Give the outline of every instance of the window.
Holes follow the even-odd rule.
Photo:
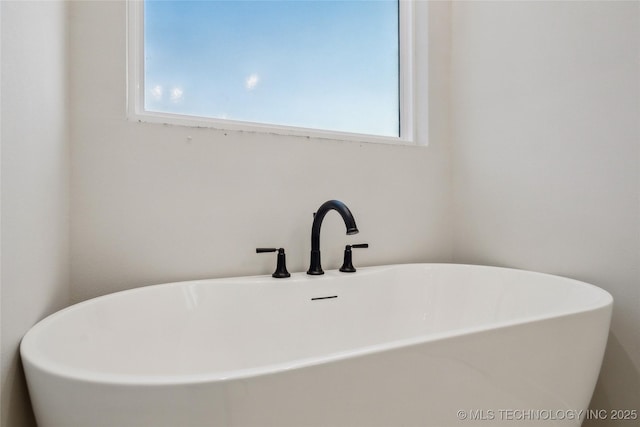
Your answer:
[[[134,63],[134,108],[137,115],[169,121],[187,120],[225,129],[264,129],[296,134],[333,136],[340,134],[349,139],[355,136],[403,140],[411,140],[410,69],[409,41],[401,27],[409,24],[409,2],[394,0],[324,0],[194,1],[176,0],[170,1],[146,0],[133,3],[134,56],[129,60]]]

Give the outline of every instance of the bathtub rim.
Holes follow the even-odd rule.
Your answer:
[[[224,382],[269,375],[284,371],[301,369],[328,363],[355,358],[387,351],[415,346],[426,343],[458,338],[479,333],[546,321],[600,311],[608,311],[608,328],[610,324],[613,305],[613,297],[608,291],[589,283],[559,275],[506,267],[469,264],[441,263],[406,263],[364,267],[359,268],[359,271],[372,271],[401,266],[440,266],[509,271],[565,280],[589,289],[601,295],[596,302],[577,308],[560,312],[551,312],[540,315],[520,317],[516,320],[494,322],[476,326],[418,335],[413,337],[331,353],[284,362],[241,369],[190,374],[139,375],[104,373],[66,366],[46,359],[34,347],[38,332],[31,332],[45,326],[68,311],[79,309],[86,305],[96,304],[96,300],[108,299],[124,293],[149,292],[149,288],[191,285],[214,280],[232,280],[237,281],[249,279],[259,281],[268,281],[277,280],[268,275],[262,275],[191,280],[144,286],[115,292],[92,298],[69,306],[47,316],[35,324],[23,337],[20,344],[20,355],[26,371],[27,366],[54,377],[87,383],[128,386],[189,385]],[[310,277],[310,280],[321,280],[322,276],[308,276],[303,272],[291,273],[293,277]],[[327,276],[339,270],[328,270]]]

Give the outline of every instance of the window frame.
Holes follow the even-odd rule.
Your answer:
[[[420,142],[416,132],[415,117],[416,113],[415,74],[415,33],[414,29],[415,13],[414,0],[399,0],[398,22],[399,30],[399,93],[400,137],[394,137],[356,133],[244,121],[184,115],[171,113],[148,111],[144,109],[144,0],[127,0],[127,119],[131,121],[204,128],[212,128],[217,130],[261,133],[347,141],[388,143],[398,145],[426,145],[426,140]]]

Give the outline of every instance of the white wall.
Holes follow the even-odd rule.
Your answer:
[[[640,398],[640,296],[640,62],[640,2],[457,2],[453,4],[453,75],[452,80],[453,132],[455,261],[502,265],[566,275],[593,283],[611,292],[615,299],[612,329],[600,381],[592,404],[593,408],[637,409]]]
[[[1,351],[2,415],[0,423],[3,427],[20,427],[34,425],[18,354],[19,340],[36,321],[69,303],[68,215],[69,189],[69,149],[66,121],[66,5],[61,2],[20,2],[0,1],[2,23],[1,50],[1,140],[2,144],[1,171],[1,222],[2,226],[1,243],[1,326]]]
[[[289,271],[302,271],[308,268],[312,214],[326,199],[341,199],[351,208],[361,233],[356,236],[344,236],[344,226],[336,213],[326,217],[322,238],[323,266],[326,270],[339,267],[345,242],[369,242],[370,248],[355,255],[355,265],[450,259],[450,176],[447,108],[432,109],[429,147],[407,147],[310,139],[128,122],[125,117],[126,93],[126,10],[124,1],[110,2],[74,2],[70,5],[72,149],[72,299],[77,301],[118,290],[164,282],[207,277],[272,273],[276,256],[254,254],[257,246],[286,247]],[[430,71],[434,99],[447,99],[447,68],[441,66]],[[427,121],[426,105],[421,106],[419,121],[423,127]],[[422,63],[419,83],[427,84],[426,64]],[[420,31],[427,31],[426,22],[420,22]],[[447,33],[439,41],[446,44]],[[443,56],[445,49],[433,53]]]

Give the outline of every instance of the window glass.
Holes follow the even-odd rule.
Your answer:
[[[400,136],[398,1],[377,0],[347,1],[343,0],[253,1],[162,1],[146,0],[144,6],[144,110],[149,111],[267,124],[396,137]]]

